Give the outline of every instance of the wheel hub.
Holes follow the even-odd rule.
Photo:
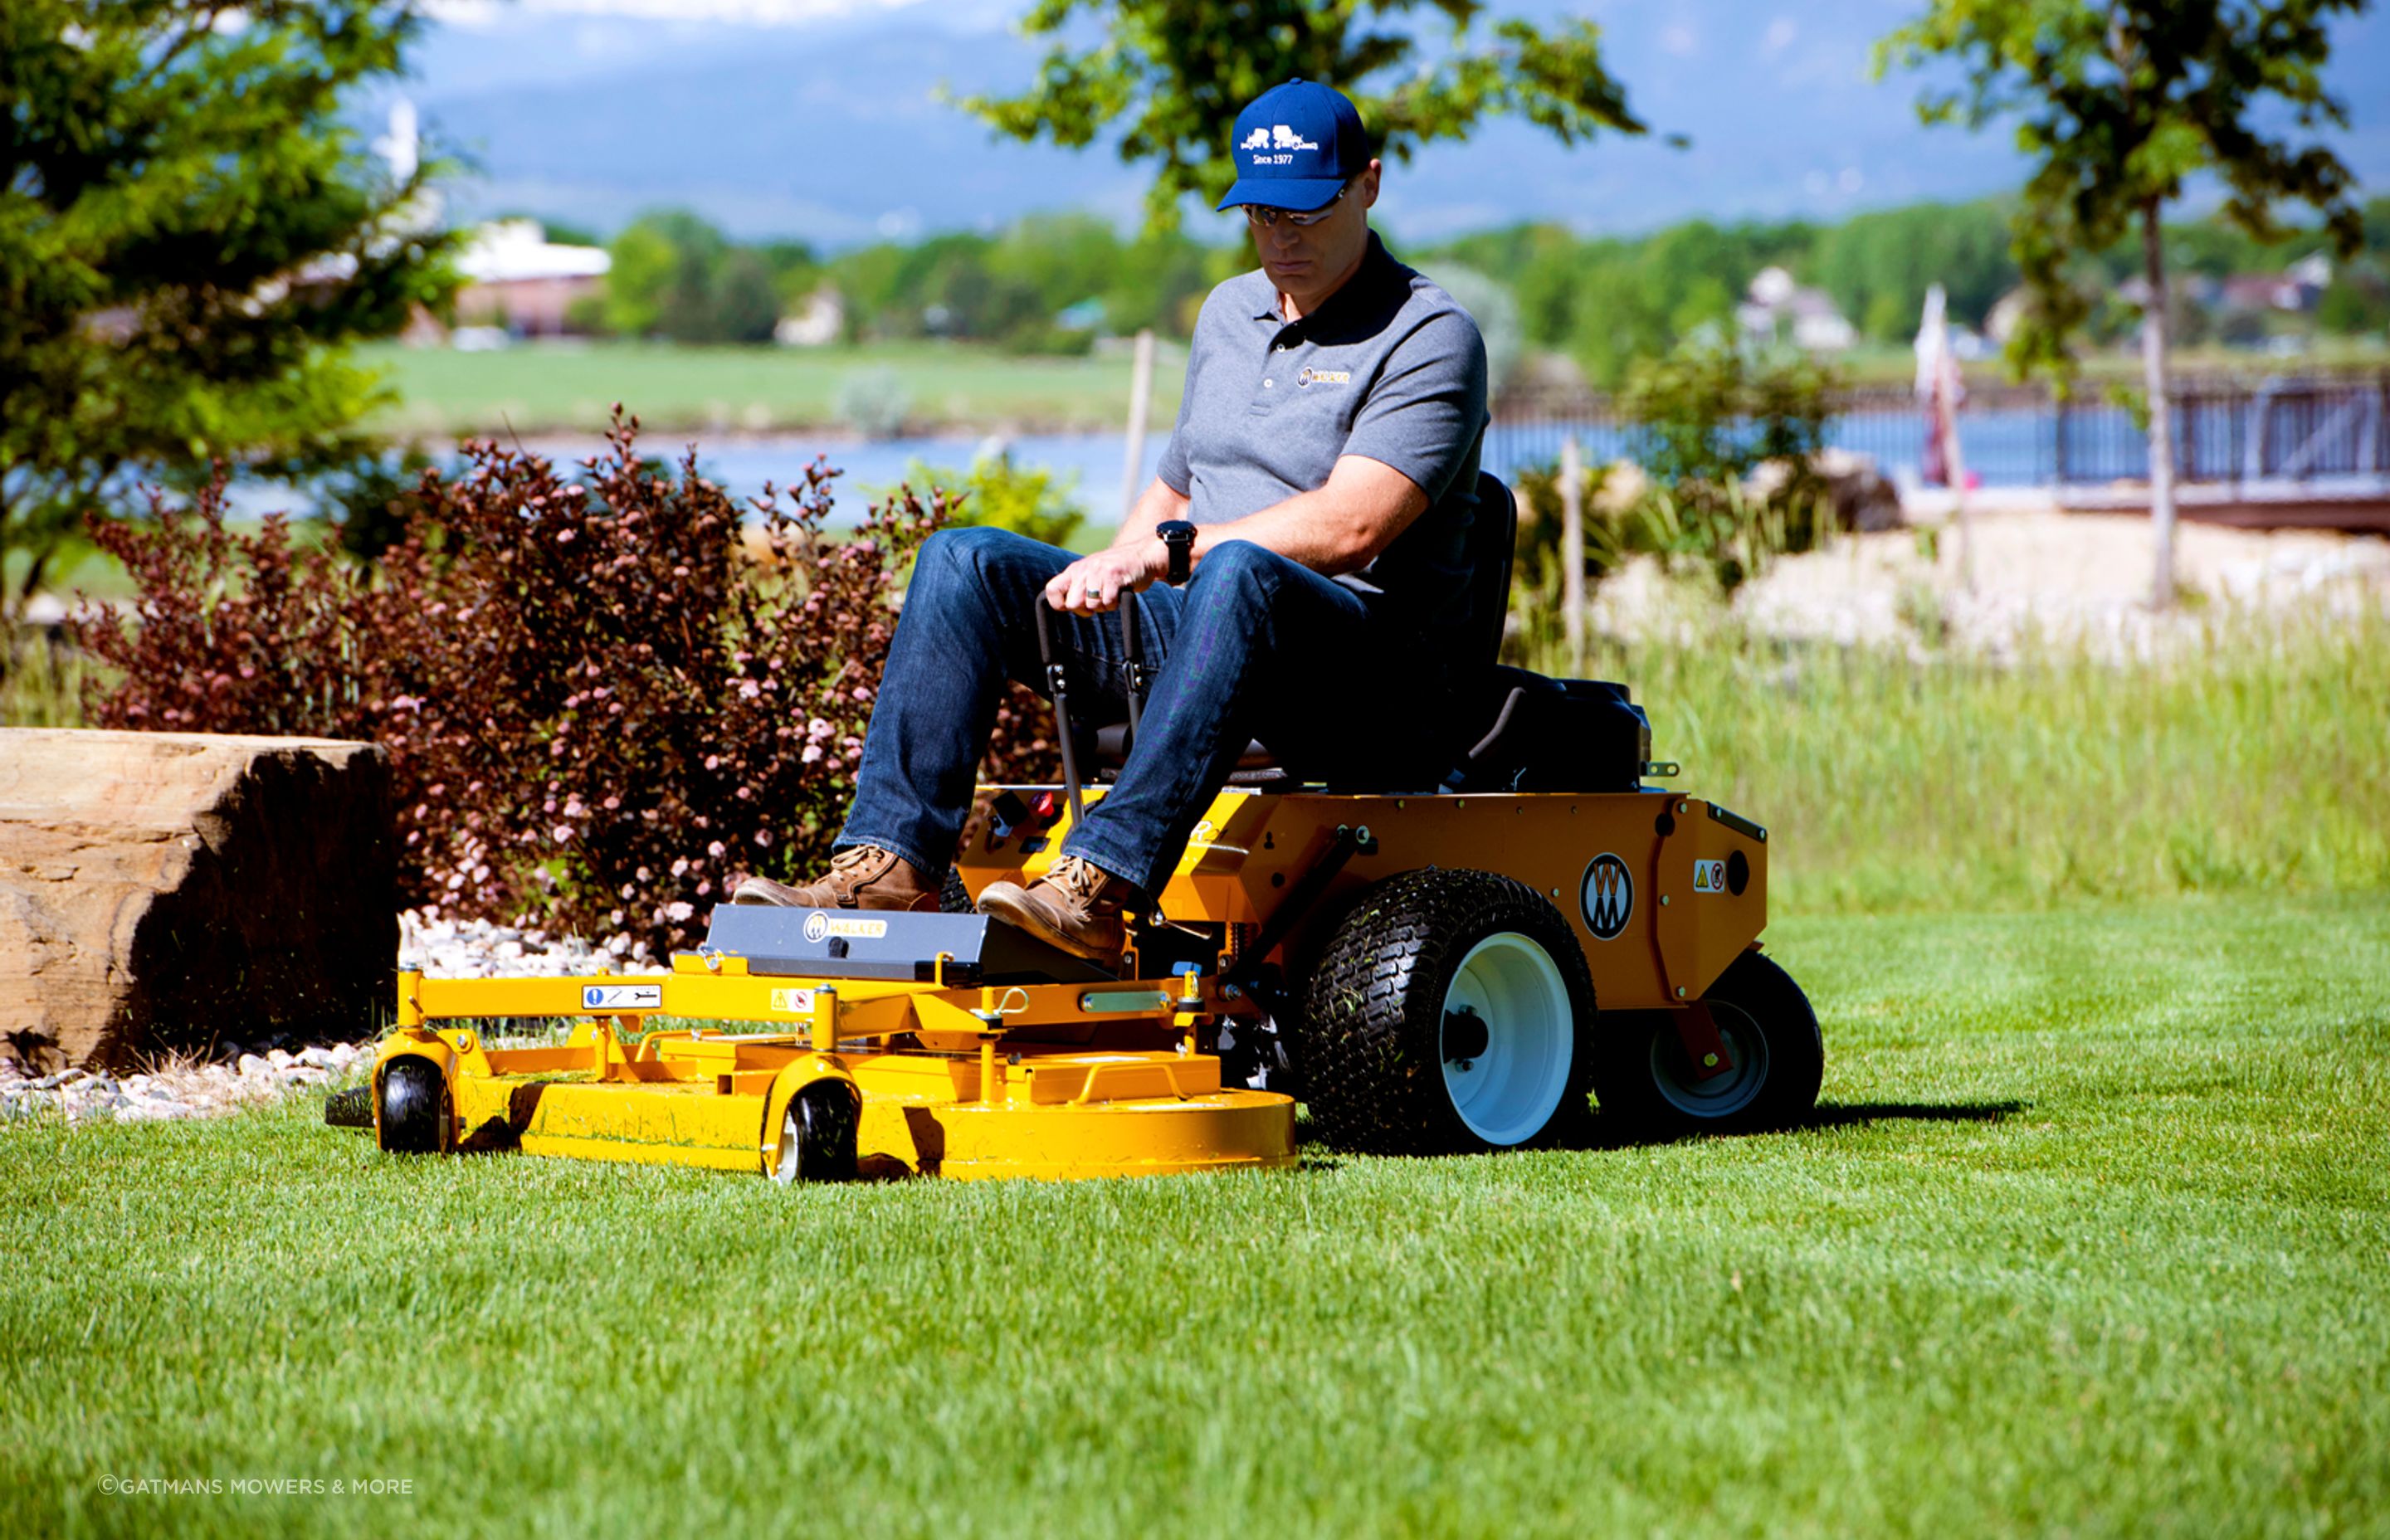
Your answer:
[[[1574,1011],[1561,969],[1538,943],[1518,932],[1501,931],[1477,942],[1457,968],[1443,1005],[1440,1052],[1444,1088],[1466,1127],[1491,1146],[1515,1145],[1531,1138],[1548,1124],[1569,1084],[1574,1036]]]

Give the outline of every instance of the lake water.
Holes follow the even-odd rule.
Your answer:
[[[838,521],[858,520],[867,502],[923,467],[962,470],[982,455],[1008,453],[1018,467],[1051,470],[1099,526],[1119,518],[1124,435],[1083,432],[1011,437],[936,436],[868,441],[803,434],[699,438],[700,471],[743,500],[768,482],[786,487],[819,454],[841,470]],[[2143,462],[2139,432],[2121,409],[2078,406],[2066,417],[2062,456],[2059,420],[2047,406],[1969,412],[1960,420],[1968,470],[1987,486],[2043,485],[2059,480],[2093,481],[2137,474]],[[1486,468],[1510,481],[1521,468],[1556,461],[1563,435],[1575,433],[1589,463],[1630,456],[1629,431],[1614,422],[1497,424],[1489,430],[1483,458]],[[1867,455],[1896,483],[1913,484],[1920,475],[1924,429],[1921,412],[1881,411],[1847,414],[1830,424],[1829,443]],[[525,441],[525,447],[567,464],[602,450],[598,437],[545,436]],[[251,485],[237,490],[235,507],[251,514],[293,506],[288,490]],[[1168,436],[1164,430],[1147,435],[1136,482],[1140,488],[1154,474]],[[643,452],[675,460],[690,439],[657,431],[640,441]]]

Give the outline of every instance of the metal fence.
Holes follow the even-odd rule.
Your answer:
[[[2254,380],[2193,377],[2178,380],[2172,415],[2178,478],[2188,482],[2382,482],[2390,472],[2390,373],[2363,376],[2281,377]],[[2040,388],[2003,386],[1979,391],[1960,409],[1960,434],[1968,470],[1988,486],[2052,486],[2145,480],[2148,469],[2146,433],[2130,410],[2084,390],[2065,403]],[[1641,458],[1642,434],[1608,398],[1581,394],[1574,397],[1530,396],[1498,403],[1484,451],[1485,468],[1510,480],[1518,469],[1554,464],[1562,440],[1574,433],[1589,462]],[[1868,456],[1895,481],[1921,476],[1926,430],[1924,410],[1905,387],[1868,387],[1842,391],[1825,435],[1830,445]]]

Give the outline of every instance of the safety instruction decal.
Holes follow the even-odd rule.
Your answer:
[[[777,988],[770,991],[769,1008],[776,1013],[808,1015],[813,1011],[815,1003],[815,990],[808,988]]]
[[[1693,890],[1697,894],[1714,894],[1728,892],[1727,863],[1723,860],[1711,860],[1703,859],[1693,862],[1694,876]]]
[[[592,1011],[659,1010],[662,1005],[661,984],[629,984],[625,985],[585,985],[581,991],[583,1009]]]

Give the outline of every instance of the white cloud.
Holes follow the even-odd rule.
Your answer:
[[[921,4],[923,0],[430,0],[428,9],[435,19],[452,25],[478,29],[495,26],[507,15],[531,13],[616,17],[682,23],[711,22],[765,27],[802,26],[856,14],[906,8]]]
[[[1779,16],[1769,22],[1763,42],[1763,52],[1771,58],[1792,45],[1798,33],[1797,23],[1790,16]]]
[[[1679,58],[1690,58],[1699,51],[1699,38],[1690,27],[1681,23],[1675,23],[1664,29],[1659,37],[1659,44],[1664,51]]]

